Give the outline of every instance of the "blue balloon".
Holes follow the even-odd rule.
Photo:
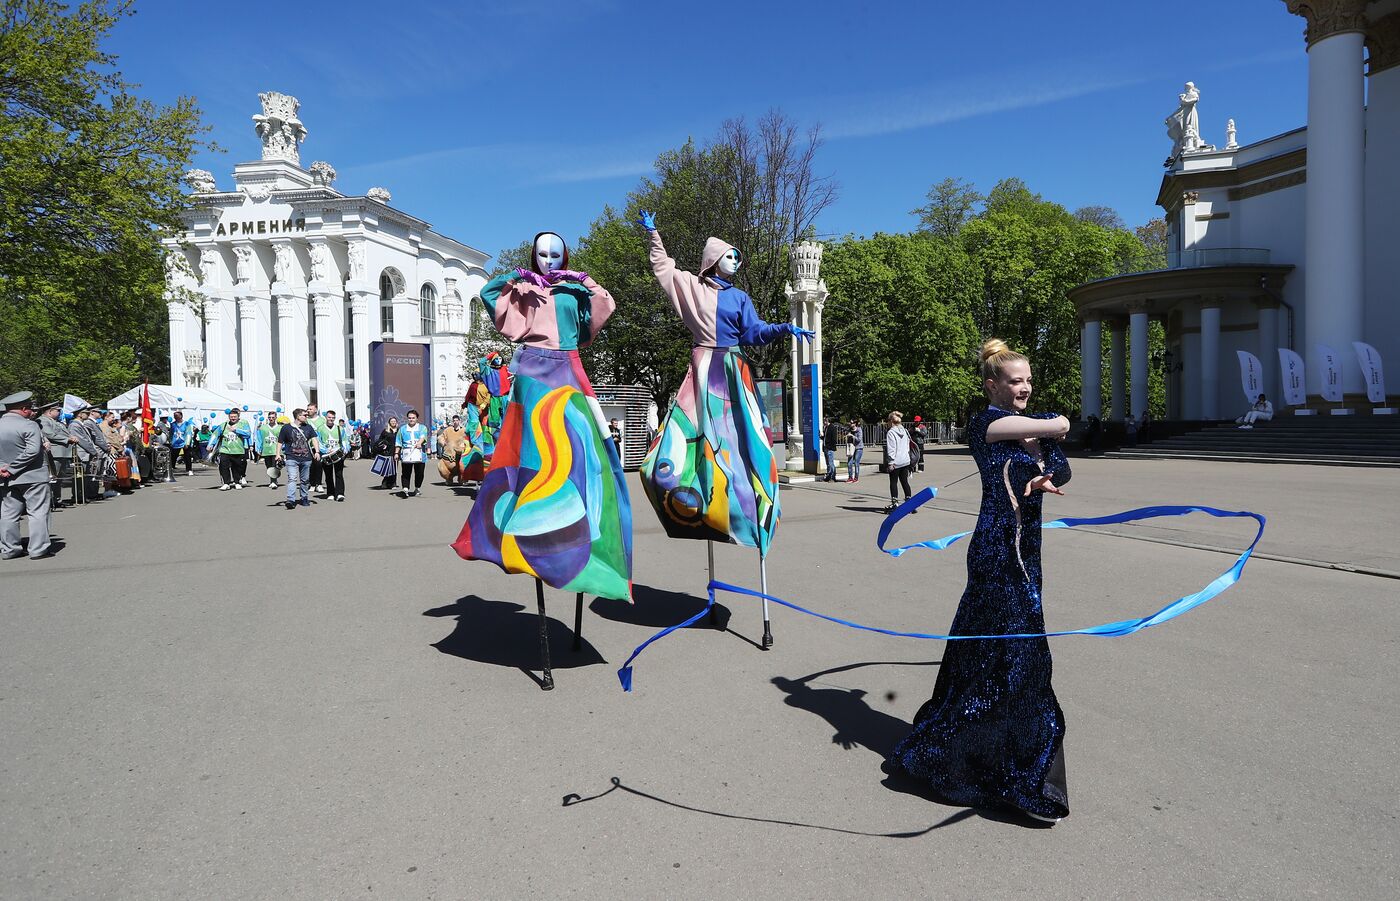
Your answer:
[[[284,411],[282,407],[279,407],[275,409],[277,413],[280,414]]]
[[[178,402],[183,402],[184,398],[181,396],[180,396],[176,398]]]
[[[249,405],[244,404],[242,408],[243,411],[249,411]]]

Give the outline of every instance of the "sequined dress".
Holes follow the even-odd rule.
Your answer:
[[[919,709],[912,730],[891,753],[890,765],[928,783],[946,801],[976,807],[1008,805],[1041,817],[1058,818],[1069,814],[1063,757],[1064,717],[1051,686],[1052,662],[1047,639],[956,640],[947,643],[932,697]],[[980,470],[983,495],[978,521],[967,552],[968,581],[949,634],[1043,633],[1041,543],[1042,491],[1023,497],[1026,484],[1041,471],[1019,441],[986,442],[987,429],[994,420],[1013,414],[993,408],[976,415],[968,426],[968,443]],[[1043,464],[1057,486],[1069,480],[1070,468],[1057,440],[1041,440]],[[1037,414],[1035,418],[1050,418],[1055,414]]]

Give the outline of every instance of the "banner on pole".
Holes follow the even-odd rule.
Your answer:
[[[1320,394],[1326,400],[1339,403],[1342,399],[1342,363],[1336,352],[1329,347],[1319,343],[1314,346],[1320,363]]]
[[[1301,356],[1291,349],[1278,348],[1281,371],[1281,379],[1284,403],[1290,406],[1301,406],[1306,404],[1305,364]]]
[[[1255,404],[1262,392],[1262,383],[1263,379],[1262,366],[1257,357],[1247,351],[1237,350],[1239,362],[1242,388],[1248,404]]]
[[[1368,399],[1372,403],[1383,406],[1386,402],[1386,395],[1382,363],[1379,353],[1371,346],[1363,342],[1352,342],[1354,347],[1365,383]]]

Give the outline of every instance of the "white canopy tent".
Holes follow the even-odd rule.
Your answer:
[[[231,402],[224,407],[233,407],[250,412],[272,413],[282,409],[281,403],[273,399],[249,390],[227,389],[221,393],[229,398]]]
[[[202,388],[192,387],[177,388],[172,386],[151,384],[149,388],[151,405],[154,410],[161,411],[182,410],[189,414],[202,413],[221,413],[234,406],[242,407],[242,402],[235,403],[235,399]],[[144,385],[139,385],[108,401],[106,409],[121,411],[133,409],[140,409]]]

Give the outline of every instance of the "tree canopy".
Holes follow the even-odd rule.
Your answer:
[[[28,387],[49,398],[67,390],[97,399],[124,390],[143,377],[162,382],[169,375],[162,237],[178,230],[184,201],[179,177],[204,140],[194,100],[184,97],[168,108],[140,98],[115,68],[116,58],[101,47],[116,21],[132,12],[132,3],[95,0],[74,8],[41,0],[4,0],[0,21],[0,309],[0,386]]]

